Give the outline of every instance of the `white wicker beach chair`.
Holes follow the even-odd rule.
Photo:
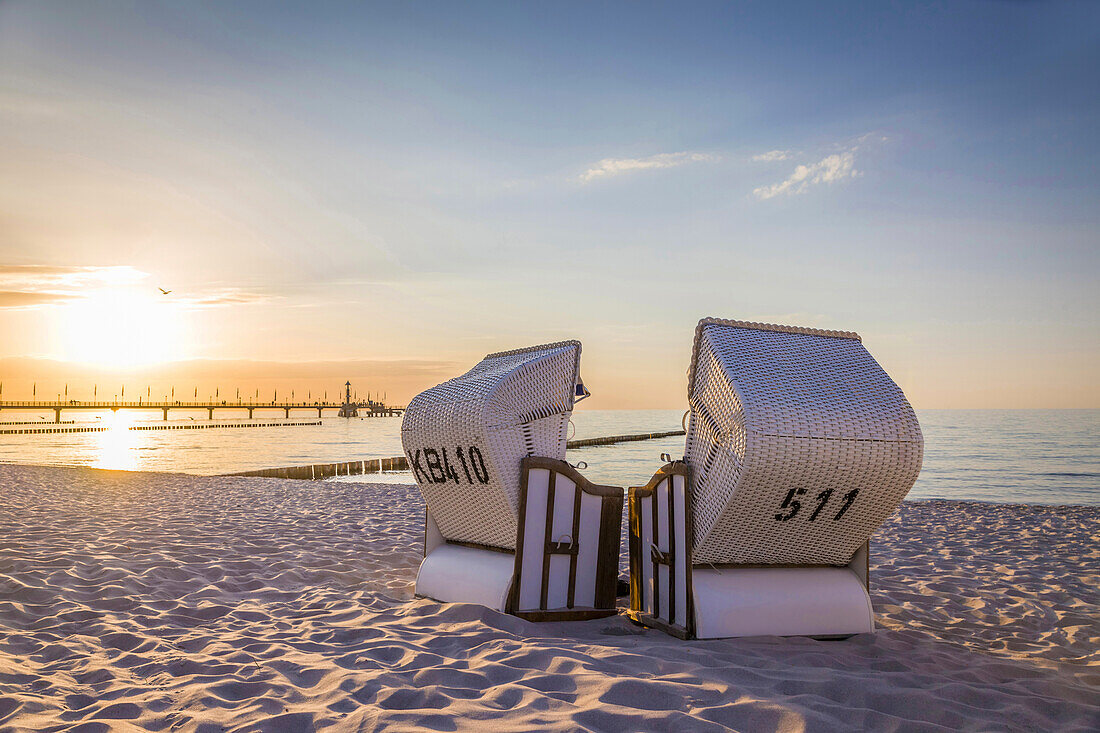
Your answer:
[[[901,391],[852,333],[711,319],[698,324],[689,373],[690,416],[684,460],[666,464],[646,486],[629,489],[631,618],[686,639],[763,635],[846,636],[875,630],[868,589],[869,537],[903,500],[917,478],[922,462],[923,440],[916,415]]]
[[[408,406],[402,425],[402,446],[426,504],[424,556],[416,582],[416,594],[444,601],[477,603],[534,620],[590,618],[614,614],[623,498],[622,488],[593,485],[564,460],[569,418],[577,396],[588,396],[579,377],[580,342],[571,341],[488,355],[469,372],[419,394]]]

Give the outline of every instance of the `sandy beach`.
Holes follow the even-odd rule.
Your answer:
[[[416,487],[194,476],[3,465],[0,469],[0,731],[392,730],[573,731],[1097,730],[1100,720],[1100,508],[1005,505],[938,501],[906,503],[872,540],[872,590],[879,632],[839,642],[770,638],[685,643],[617,618],[569,624],[534,624],[478,607],[413,599],[412,588],[420,556],[422,507]]]

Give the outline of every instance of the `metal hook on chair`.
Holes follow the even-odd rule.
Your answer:
[[[690,414],[690,410],[686,410],[683,415],[681,422],[682,428],[686,434],[687,428],[686,424],[687,418]]]
[[[661,551],[657,544],[651,542],[650,545],[651,548],[650,553],[651,561],[671,566],[673,562],[673,556],[671,550],[668,552]]]
[[[584,470],[588,468],[588,464],[584,461],[580,461],[575,464],[569,464],[574,468],[578,470]]]
[[[584,400],[591,396],[591,392],[586,388],[578,372],[577,381],[574,390],[574,404]]]

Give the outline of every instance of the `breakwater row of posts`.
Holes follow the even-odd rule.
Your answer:
[[[673,430],[675,431],[658,432],[654,433],[625,435],[573,440],[567,442],[567,449],[573,449],[587,447],[608,445],[625,442],[640,441],[685,435],[685,430]]]
[[[403,455],[398,457],[368,459],[353,461],[260,469],[228,474],[234,476],[263,477],[308,480],[317,480],[340,476],[346,476],[409,471],[407,460]],[[686,434],[683,430],[663,432],[602,437],[567,441],[567,449],[573,449],[671,437]]]
[[[205,423],[192,423],[168,425],[151,425],[129,426],[130,430],[140,431],[151,430],[173,430],[196,429],[225,428],[251,428],[274,427],[305,426],[317,426],[323,423],[319,420],[314,421],[300,422],[254,423],[209,424]]]
[[[304,426],[317,426],[322,424],[320,420],[304,422],[234,423],[223,424],[197,423],[175,424],[137,425],[127,426],[128,430],[135,431],[166,430],[225,429],[279,427]],[[6,429],[0,429],[0,435],[17,434],[45,434],[102,432],[113,429],[108,426],[51,427],[45,427]]]
[[[309,480],[316,480],[339,476],[345,476],[408,471],[408,463],[404,456],[370,459],[354,461],[261,469],[234,473],[226,475],[239,476],[279,478]]]
[[[103,426],[82,426],[80,427],[56,427],[34,428],[0,429],[0,435],[25,434],[45,434],[68,433],[103,432],[111,428]]]

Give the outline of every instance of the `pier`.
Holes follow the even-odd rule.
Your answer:
[[[61,412],[74,410],[95,411],[141,410],[162,412],[163,420],[167,421],[170,410],[207,410],[208,419],[213,420],[216,410],[247,410],[249,419],[258,411],[282,411],[285,418],[289,419],[291,410],[302,410],[315,411],[318,418],[323,416],[324,411],[336,411],[339,417],[387,417],[402,416],[405,407],[390,406],[373,399],[361,400],[352,399],[349,381],[344,402],[310,401],[257,402],[253,401],[160,401],[156,400],[118,401],[82,401],[78,400],[52,401],[21,400],[11,401],[0,401],[0,410],[33,410],[54,412],[54,424],[62,424]]]
[[[230,423],[212,423],[200,422],[168,424],[133,425],[124,428],[130,431],[218,429],[261,428],[303,426],[318,426],[322,424],[319,420],[306,422],[252,422]],[[105,432],[114,429],[108,426],[96,425],[86,425],[71,427],[58,427],[53,424],[43,423],[36,423],[36,425],[48,425],[48,427],[37,427],[13,429],[9,428],[0,428],[0,435],[27,434],[48,434],[71,433]]]
[[[380,417],[399,416],[403,414],[404,408],[387,406],[381,401],[370,399],[361,402],[352,396],[351,385],[349,380],[345,385],[345,398],[343,403],[338,406],[338,416],[347,418],[360,417]]]

